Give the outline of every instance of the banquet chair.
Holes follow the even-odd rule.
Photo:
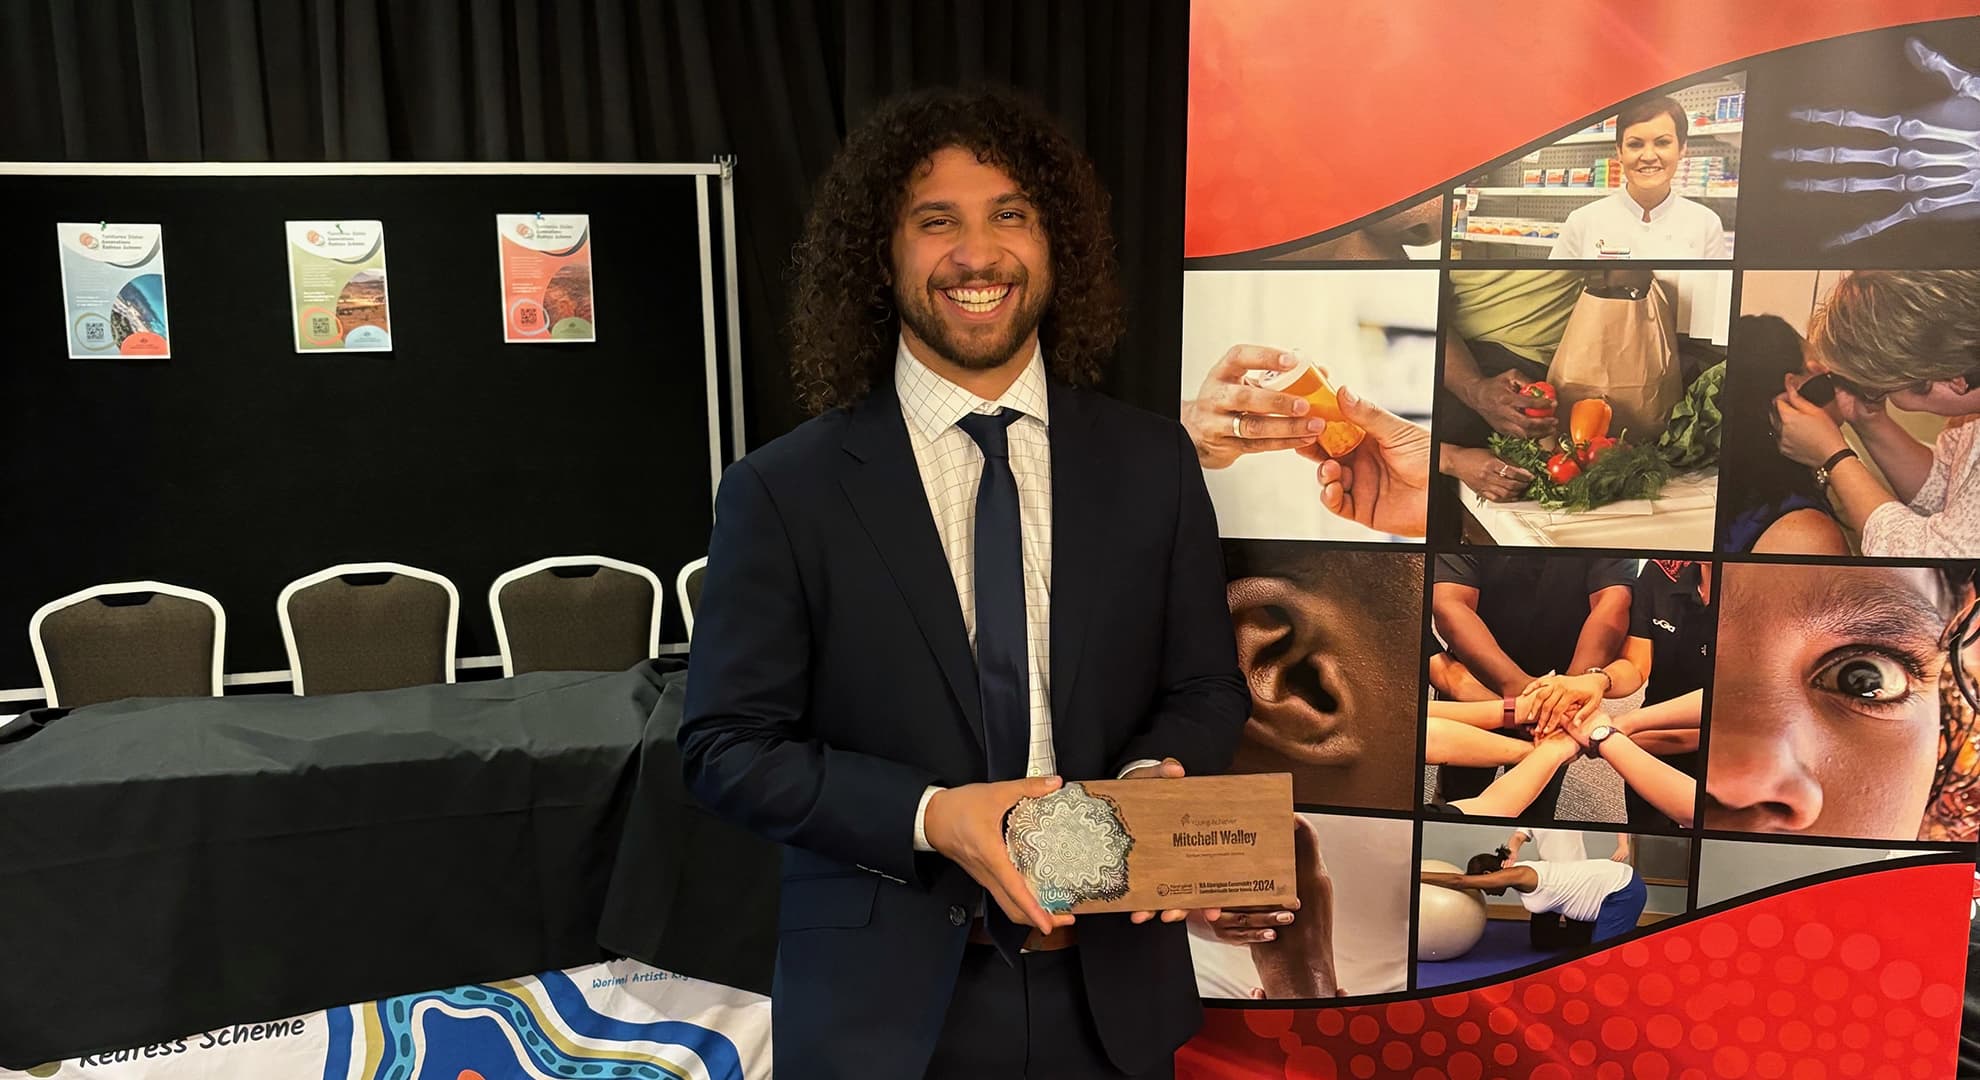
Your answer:
[[[694,613],[701,594],[702,582],[708,560],[705,556],[690,562],[683,567],[678,576],[677,589],[689,639],[691,642],[694,622]]]
[[[491,584],[488,600],[505,676],[545,670],[622,671],[657,654],[665,590],[656,574],[644,566],[602,556],[558,556],[545,558],[505,572]]]
[[[226,624],[224,609],[214,597],[202,591],[152,580],[97,585],[45,604],[30,618],[29,633],[48,706],[72,708],[129,697],[220,696]]]
[[[455,681],[459,601],[457,588],[445,575],[393,562],[342,563],[297,579],[283,589],[276,603],[297,696],[390,689]]]

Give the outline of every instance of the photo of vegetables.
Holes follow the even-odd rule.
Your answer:
[[[1729,271],[1662,271],[1634,266],[1615,270],[1452,270],[1448,276],[1448,322],[1435,420],[1439,455],[1430,529],[1440,539],[1490,546],[1637,547],[1656,550],[1707,551],[1712,547],[1722,429],[1719,396],[1725,384],[1732,276]]]

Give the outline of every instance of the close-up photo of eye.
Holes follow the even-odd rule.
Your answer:
[[[1890,657],[1871,654],[1858,654],[1830,662],[1817,671],[1815,683],[1820,688],[1852,698],[1886,704],[1893,703],[1906,697],[1910,691],[1910,673],[1903,664]]]

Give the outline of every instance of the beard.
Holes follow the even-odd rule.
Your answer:
[[[1020,347],[1039,326],[1050,298],[1048,289],[1036,295],[1029,286],[1029,274],[1021,268],[1014,275],[996,279],[969,279],[938,284],[931,282],[918,291],[897,283],[895,290],[896,308],[904,324],[913,334],[949,362],[964,370],[990,370],[1011,361]],[[949,302],[939,290],[967,286],[991,286],[1010,283],[1018,304],[1002,323],[955,325],[941,310]]]

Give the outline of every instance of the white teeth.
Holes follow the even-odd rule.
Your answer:
[[[945,294],[965,309],[977,313],[987,312],[993,309],[1011,289],[1009,283],[985,288],[956,288],[944,290]]]

